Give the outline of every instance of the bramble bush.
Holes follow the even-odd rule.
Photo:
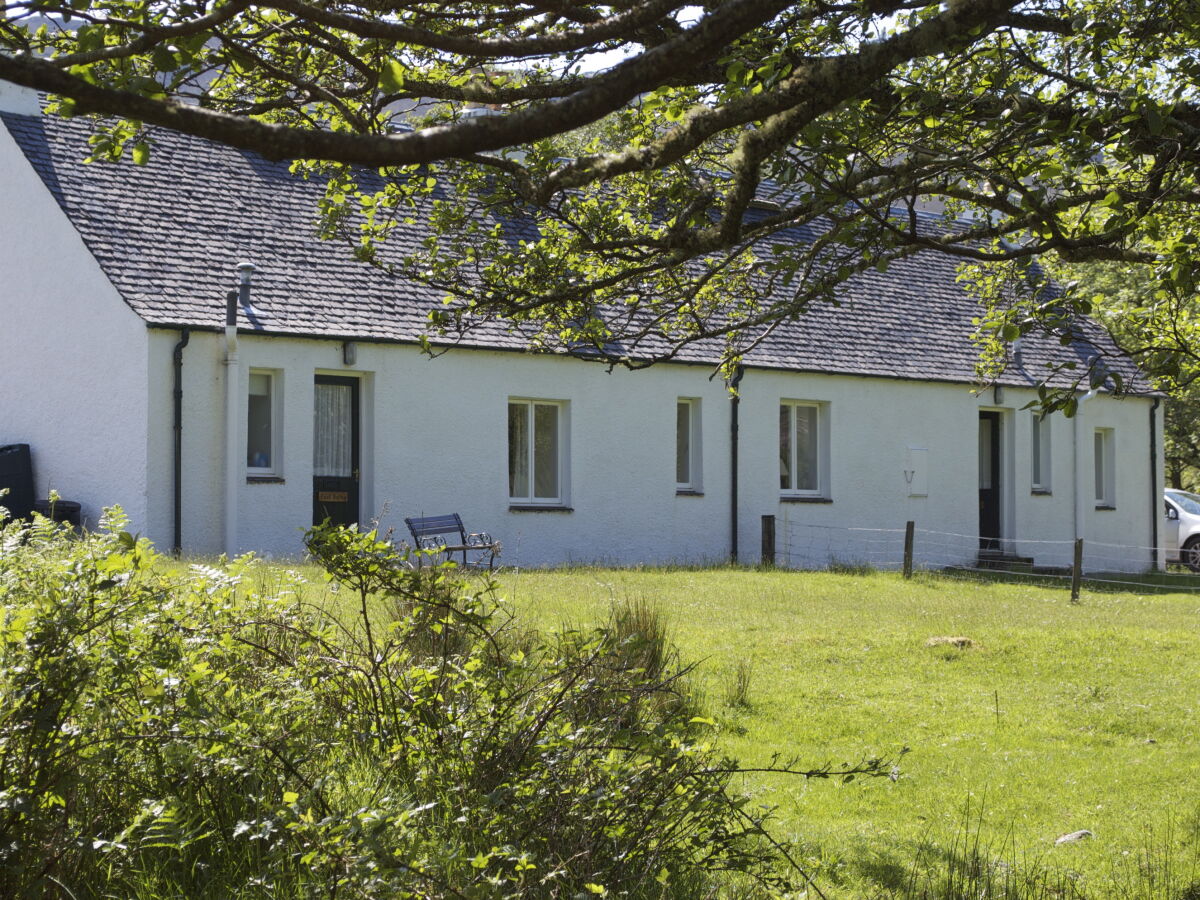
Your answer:
[[[267,590],[251,588],[254,559],[172,574],[146,541],[130,535],[115,511],[98,532],[80,537],[45,519],[0,528],[0,894],[7,897],[148,898],[655,897],[753,896],[786,892],[804,879],[764,828],[765,812],[729,786],[738,767],[713,748],[714,729],[686,690],[687,671],[646,612],[615,614],[608,627],[541,635],[518,628],[486,580],[462,581],[451,566],[410,566],[405,552],[373,533],[323,526],[308,533],[309,552],[337,586],[337,604],[309,602],[298,575]],[[883,771],[874,761],[855,771]]]

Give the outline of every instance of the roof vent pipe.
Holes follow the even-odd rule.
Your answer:
[[[237,312],[239,301],[244,307],[249,305],[251,280],[255,267],[246,261],[238,265],[239,281],[238,291],[230,291],[227,296],[225,334],[225,460],[224,547],[227,558],[232,558],[237,555],[239,479],[243,470],[239,449],[240,373],[237,351]]]
[[[249,291],[252,277],[257,268],[251,263],[243,260],[237,267],[239,274],[239,286],[241,293],[241,302],[246,306],[249,302]]]
[[[242,262],[237,267],[239,275],[239,282],[238,291],[227,294],[226,319],[225,324],[227,328],[236,326],[238,304],[245,308],[250,308],[250,296],[252,277],[256,269],[252,263]]]

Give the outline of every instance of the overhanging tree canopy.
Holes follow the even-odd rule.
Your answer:
[[[366,259],[397,217],[434,216],[442,236],[406,262],[409,273],[441,285],[459,300],[440,315],[443,324],[496,314],[539,322],[547,339],[628,361],[670,355],[698,339],[724,339],[731,359],[777,323],[836,293],[856,273],[920,251],[950,253],[970,265],[979,292],[1002,302],[988,324],[1002,340],[1043,326],[1069,334],[1071,317],[1091,298],[1038,290],[1029,266],[1114,260],[1147,266],[1162,286],[1160,314],[1189,317],[1176,298],[1192,294],[1200,152],[1200,7],[1192,0],[996,0],[821,2],[735,0],[698,7],[671,0],[611,3],[419,3],[282,0],[9,0],[0,28],[0,79],[54,93],[66,111],[116,117],[96,135],[97,154],[140,158],[153,149],[151,125],[172,128],[288,160],[331,179],[323,221],[328,232],[350,234]],[[1189,378],[1187,343],[1147,353],[1167,376]],[[496,215],[537,223],[522,234],[495,225]],[[596,54],[614,51],[625,58],[599,69]],[[379,170],[387,181],[363,180],[361,166]],[[493,216],[470,214],[481,203]]]

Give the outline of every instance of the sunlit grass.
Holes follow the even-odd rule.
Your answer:
[[[920,575],[908,582],[893,574],[850,575],[739,570],[580,570],[507,573],[499,581],[522,619],[544,627],[601,622],[613,600],[649,601],[661,612],[685,657],[701,661],[696,680],[724,722],[726,747],[746,765],[794,755],[807,765],[897,755],[907,746],[898,778],[842,783],[773,777],[753,781],[764,801],[778,805],[778,830],[799,842],[830,896],[869,897],[904,888],[918,859],[935,869],[967,831],[991,852],[1059,873],[1090,896],[1167,896],[1129,889],[1129,873],[1147,849],[1192,858],[1200,833],[1200,596],[1085,590],[1077,606],[1060,586],[965,581]],[[1095,834],[1090,840],[1055,846],[1056,837],[1084,828]],[[968,637],[970,645],[932,642],[937,637]]]
[[[521,625],[543,628],[597,624],[607,619],[613,602],[645,602],[660,613],[684,658],[699,663],[692,682],[722,725],[724,746],[746,766],[794,757],[805,767],[902,755],[897,778],[845,783],[756,776],[746,781],[762,802],[777,806],[776,832],[795,841],[829,898],[1071,897],[1200,900],[1200,715],[1200,594],[1163,593],[1160,586],[1087,585],[1077,605],[1060,581],[961,579],[923,573],[906,582],[897,573],[805,573],[742,569],[586,569],[504,572],[497,581]],[[338,604],[342,600],[314,566],[293,566],[309,583],[305,601]],[[263,591],[284,567],[264,565],[250,570]],[[1056,837],[1084,828],[1094,834],[1088,840],[1056,846]],[[971,865],[987,871],[991,886],[964,878]],[[1024,885],[1014,892],[995,888],[1008,881]]]

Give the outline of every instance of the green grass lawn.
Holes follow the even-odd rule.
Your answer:
[[[918,856],[937,872],[956,841],[981,840],[985,858],[1007,860],[996,872],[1039,870],[1082,887],[1090,897],[1129,896],[1195,900],[1187,894],[1200,827],[1200,595],[1085,592],[1076,606],[1061,587],[964,581],[937,576],[853,575],[735,570],[570,570],[502,575],[500,585],[523,621],[543,627],[601,622],[613,601],[646,600],[660,611],[685,658],[700,663],[694,679],[723,723],[723,739],[730,753],[749,766],[768,763],[776,753],[807,766],[897,755],[906,746],[898,780],[808,781],[782,776],[748,778],[747,785],[777,809],[777,832],[798,842],[828,897],[882,897],[906,885]],[[752,670],[748,709],[730,708],[723,702],[740,664]],[[1055,846],[1055,837],[1083,828],[1095,833],[1091,840]],[[971,647],[927,646],[927,639],[942,636],[969,637]],[[1177,868],[1174,886],[1149,890],[1167,865]],[[1170,858],[1146,871],[1145,852]]]

